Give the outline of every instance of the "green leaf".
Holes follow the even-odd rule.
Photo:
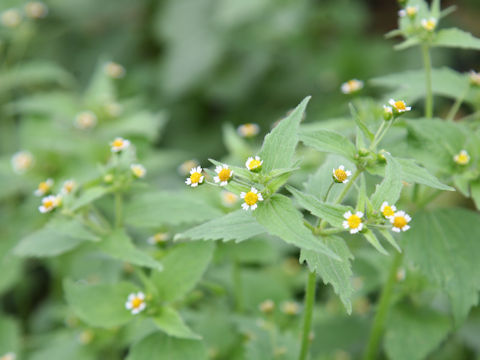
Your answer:
[[[74,200],[70,208],[70,210],[74,211],[84,206],[89,204],[111,192],[113,189],[109,188],[97,186],[85,190],[78,198]]]
[[[93,242],[101,240],[81,224],[77,219],[56,218],[51,220],[48,224],[41,229],[36,231],[31,234],[24,237],[14,249],[14,253],[19,256],[45,257],[52,256],[56,256],[72,250],[81,244],[88,241]]]
[[[161,333],[155,333],[147,336],[131,347],[128,356],[125,360],[172,360],[176,359],[181,360],[208,360],[208,356],[206,348],[203,342],[195,340],[179,339],[167,336]]]
[[[420,271],[431,281],[441,286],[450,297],[454,316],[457,324],[464,320],[472,306],[478,304],[478,292],[480,288],[480,268],[478,264],[478,255],[480,251],[480,214],[464,209],[442,209],[431,212],[420,212],[416,214],[411,223],[411,229],[402,235],[406,256],[419,267]]]
[[[341,228],[344,220],[343,216],[345,212],[353,209],[342,205],[327,204],[329,203],[322,202],[313,196],[302,192],[290,186],[287,186],[288,191],[290,191],[295,198],[302,207],[306,209],[314,215],[326,221],[333,226]]]
[[[114,284],[101,284],[91,285],[76,283],[67,279],[64,282],[65,299],[78,318],[92,326],[98,327],[109,328],[126,324],[135,317],[125,308],[125,304],[129,295],[139,290],[131,283],[121,282]]]
[[[17,353],[20,349],[20,343],[21,337],[20,328],[16,321],[12,318],[0,316],[0,354],[2,355],[6,354],[10,352]]]
[[[247,141],[238,135],[232,124],[225,124],[222,129],[223,131],[223,140],[224,144],[227,149],[229,154],[237,158],[242,159],[248,158],[252,154],[252,150],[251,146],[247,142]]]
[[[356,152],[355,145],[348,139],[344,136],[334,131],[328,130],[319,130],[314,132],[308,131],[301,131],[299,136],[301,141],[307,146],[309,146],[319,151],[324,152],[338,154],[343,156],[350,160],[354,160]]]
[[[235,242],[239,242],[261,234],[266,232],[266,229],[258,223],[252,215],[243,210],[237,210],[222,217],[211,220],[203,224],[197,226],[175,236],[175,240],[182,239],[187,239],[198,240],[202,239],[207,240],[221,240],[226,241],[235,240]]]
[[[221,216],[221,212],[202,201],[195,198],[191,193],[158,192],[152,193],[145,193],[134,198],[130,203],[125,206],[125,220],[128,224],[141,227],[157,227],[163,224],[176,225],[187,223],[197,223]]]
[[[420,44],[421,40],[420,38],[416,37],[411,37],[396,45],[395,44],[394,49],[398,51],[403,50],[404,50],[413,46]]]
[[[372,142],[374,138],[374,134],[369,130],[367,125],[366,122],[367,119],[359,113],[355,107],[352,103],[349,103],[349,108],[351,115],[353,118],[357,126],[357,134],[356,141],[357,147],[361,143],[363,139],[361,138],[360,133],[363,133],[365,137],[369,139]]]
[[[388,253],[385,249],[381,244],[374,233],[369,229],[365,229],[361,233],[370,244],[377,250],[381,253],[385,255],[388,255]]]
[[[201,339],[201,337],[193,332],[184,322],[180,315],[177,311],[170,307],[163,307],[158,315],[153,319],[158,328],[167,334],[174,337],[188,339]]]
[[[343,303],[348,313],[351,314],[352,308],[351,299],[353,292],[351,262],[353,256],[345,242],[341,237],[335,236],[331,236],[320,239],[341,258],[341,262],[334,261],[329,257],[317,252],[306,250],[301,250],[300,262],[307,262],[310,271],[315,271],[322,279],[325,284],[331,284]]]
[[[117,229],[101,240],[100,247],[103,252],[117,259],[134,265],[151,268],[159,271],[163,270],[163,266],[148,254],[134,246],[130,238],[123,229]]]
[[[480,39],[473,36],[472,34],[456,28],[451,28],[447,29],[442,29],[437,32],[432,42],[432,46],[437,47],[445,47],[456,48],[469,49],[480,50]]]
[[[156,272],[152,274],[152,281],[156,287],[162,300],[168,302],[176,301],[184,297],[188,292],[192,290],[201,279],[211,260],[214,248],[214,244],[210,242],[191,242],[177,245],[169,250],[167,254],[162,260],[164,267],[164,271],[160,272]]]
[[[392,311],[389,317],[386,327],[384,346],[389,359],[396,360],[418,360],[425,359],[446,337],[451,328],[449,317],[425,308],[415,308],[403,306],[396,306]]]
[[[374,193],[372,196],[371,201],[374,209],[376,210],[380,209],[382,203],[386,201],[390,204],[395,204],[400,197],[401,191],[403,186],[401,176],[401,166],[399,162],[389,154],[385,154],[386,159],[387,163],[385,167],[385,176],[382,182],[378,185],[377,185]]]
[[[295,151],[298,141],[298,133],[299,125],[304,115],[306,107],[311,97],[306,97],[287,117],[280,121],[278,125],[265,137],[262,148],[259,154],[263,161],[263,171],[268,172],[274,169],[283,168],[288,168],[292,166]]]
[[[396,158],[397,162],[401,165],[401,175],[403,180],[409,183],[416,183],[425,185],[434,188],[441,190],[454,191],[456,190],[449,186],[442,183],[426,169],[416,164],[414,159],[402,159]]]
[[[470,183],[470,190],[472,199],[474,202],[477,209],[480,209],[480,181],[477,180]]]
[[[294,245],[302,249],[311,250],[322,253],[335,259],[340,261],[340,258],[322,242],[312,234],[310,230],[306,228],[303,222],[304,220],[302,215],[293,205],[289,198],[279,194],[275,194],[269,199],[265,201],[254,211],[254,215],[258,222],[266,228],[270,234],[277,236],[287,243]]]
[[[394,248],[399,252],[401,252],[401,249],[393,236],[390,232],[389,230],[383,229],[379,229],[378,231]]]

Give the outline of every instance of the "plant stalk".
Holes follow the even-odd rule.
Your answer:
[[[310,343],[310,334],[313,315],[313,308],[315,301],[316,280],[316,276],[315,272],[309,272],[306,286],[305,301],[304,316],[302,337],[301,348],[300,354],[298,360],[305,360],[307,359]]]
[[[119,229],[122,225],[123,221],[123,213],[122,215],[123,209],[123,199],[122,194],[120,191],[116,191],[114,195],[115,209],[115,227]]]
[[[464,93],[461,94],[456,100],[449,112],[446,119],[448,121],[453,121],[455,117],[455,116],[460,108],[461,105],[468,94],[468,93],[470,89],[470,85],[469,85]]]
[[[425,110],[425,117],[429,119],[433,118],[433,94],[432,90],[431,67],[432,69],[429,46],[426,42],[422,46],[422,52],[423,60],[424,64],[426,93]]]

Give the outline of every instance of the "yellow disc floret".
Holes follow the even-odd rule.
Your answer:
[[[222,169],[218,174],[219,179],[222,181],[228,181],[226,180],[230,179],[231,174],[231,170],[229,169]]]
[[[258,204],[256,204],[260,201],[263,201],[263,197],[261,193],[256,189],[253,186],[250,191],[245,193],[246,192],[242,192],[240,195],[241,198],[244,199],[244,203],[242,204],[242,208],[245,210],[254,210],[257,208]]]
[[[258,195],[257,194],[250,191],[251,192],[246,193],[244,200],[247,205],[251,206],[257,203],[258,199]]]
[[[389,205],[387,201],[383,202],[380,209],[382,214],[385,218],[389,218],[395,214],[396,209],[395,205]]]
[[[457,164],[461,165],[465,165],[469,163],[470,159],[470,157],[467,151],[465,150],[461,150],[459,154],[457,154],[454,156],[454,160]]]
[[[344,220],[343,222],[343,226],[345,229],[349,229],[350,233],[354,234],[362,230],[363,228],[363,223],[362,221],[363,213],[359,211],[353,214],[350,210],[344,213],[345,222]]]
[[[348,177],[351,176],[351,172],[349,170],[345,170],[345,167],[342,165],[340,165],[337,169],[333,169],[332,173],[333,175],[333,180],[338,183],[347,183],[348,181]]]
[[[203,167],[197,166],[199,167],[192,168],[190,172],[190,176],[186,179],[185,183],[190,186],[193,187],[197,187],[198,185],[203,183],[204,177],[202,174],[203,169],[201,168]]]
[[[403,211],[397,211],[391,218],[390,216],[390,221],[392,224],[392,231],[398,232],[405,231],[406,231],[411,227],[407,224],[411,221],[411,217]]]

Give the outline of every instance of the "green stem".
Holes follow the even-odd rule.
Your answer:
[[[323,202],[326,202],[329,194],[332,188],[335,183],[333,180],[332,182],[327,190],[327,191],[323,199]]]
[[[460,95],[456,100],[449,112],[446,119],[448,121],[453,121],[461,105],[468,94],[468,93],[470,89],[470,85],[468,85],[465,92]]]
[[[123,199],[122,194],[120,191],[116,191],[114,195],[115,209],[115,227],[118,228],[122,226],[123,218],[122,220],[122,215]]]
[[[374,139],[373,139],[371,144],[370,145],[369,150],[373,150],[377,144],[378,142],[377,138],[378,138],[382,131],[385,125],[386,121],[382,121],[382,122],[375,135],[374,134]]]
[[[396,279],[396,275],[399,267],[402,263],[403,255],[402,253],[396,253],[391,266],[387,280],[382,290],[377,310],[371,330],[365,353],[364,352],[363,360],[373,360],[377,358],[377,352],[384,328],[386,317],[391,304],[391,300]]]
[[[379,135],[377,139],[372,142],[371,149],[369,150],[374,150],[392,126],[395,119],[390,119],[392,120],[388,121],[388,124],[384,131]]]
[[[305,304],[304,317],[302,338],[300,354],[298,360],[306,360],[307,358],[310,344],[310,340],[309,338],[312,321],[313,313],[313,308],[315,301],[316,277],[315,272],[309,272],[306,287],[305,300]]]
[[[335,202],[335,204],[337,204],[341,203],[341,202],[347,194],[351,187],[355,182],[358,177],[362,172],[364,170],[358,169],[355,172],[352,177],[346,185],[343,190],[339,195]]]
[[[429,46],[426,42],[422,46],[422,52],[423,60],[424,64],[426,93],[425,110],[425,118],[431,119],[433,115],[433,94],[432,90],[431,71],[432,66],[431,63],[431,59],[429,50]]]

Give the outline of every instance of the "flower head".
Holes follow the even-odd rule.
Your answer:
[[[266,313],[270,313],[274,310],[275,306],[275,303],[270,299],[268,299],[259,304],[259,308],[261,312]]]
[[[227,191],[222,191],[221,194],[222,204],[227,207],[230,207],[237,203],[237,202],[239,198],[237,195],[231,192]]]
[[[389,205],[387,201],[384,201],[381,206],[381,209],[380,209],[383,216],[388,219],[393,216],[394,216],[396,209],[395,205]]]
[[[191,169],[196,167],[200,164],[197,161],[192,159],[193,160],[188,160],[179,165],[178,169],[178,173],[183,176],[184,176],[188,175]]]
[[[10,353],[7,353],[0,357],[0,360],[15,360],[16,358],[16,354],[12,352],[8,352]]]
[[[395,101],[394,99],[390,99],[389,102],[394,112],[398,113],[399,114],[406,112],[411,111],[411,107],[406,105],[405,101],[401,100],[399,100]]]
[[[346,82],[341,85],[341,89],[342,93],[347,94],[348,94],[354,93],[360,90],[364,87],[364,82],[356,79],[353,79]]]
[[[39,19],[44,18],[47,16],[48,12],[48,8],[43,2],[37,1],[29,1],[25,6],[25,12],[27,16],[28,17],[32,19]]]
[[[465,150],[461,150],[458,154],[454,155],[453,160],[454,158],[455,163],[459,164],[460,165],[466,165],[469,163],[470,159],[470,157],[467,151]]]
[[[433,18],[425,19],[425,18],[421,20],[421,25],[426,31],[430,32],[434,31],[437,25],[437,19]]]
[[[21,14],[18,10],[14,9],[8,9],[1,13],[0,17],[0,21],[2,25],[9,28],[14,28],[21,24],[22,19],[22,15]]]
[[[135,293],[131,293],[128,297],[127,301],[125,304],[126,309],[131,311],[132,314],[135,315],[139,313],[145,309],[146,307],[145,296],[143,292],[142,292]]]
[[[39,196],[43,196],[49,193],[54,183],[53,179],[49,179],[51,178],[39,183],[38,188],[35,190],[34,195]]]
[[[399,11],[398,13],[400,17],[404,17],[407,16],[412,19],[415,17],[418,12],[418,6],[407,6],[406,8]]]
[[[85,330],[80,333],[78,337],[78,341],[83,345],[87,345],[91,343],[92,342],[94,338],[94,334],[93,332],[89,330]]]
[[[151,236],[147,239],[148,244],[154,245],[165,242],[167,241],[169,236],[168,233],[160,232],[159,232]]]
[[[104,69],[106,74],[110,77],[116,79],[122,78],[125,76],[126,72],[125,68],[121,65],[117,63],[111,61],[106,63]]]
[[[196,187],[200,184],[202,184],[204,180],[204,176],[202,173],[203,169],[199,166],[195,167],[190,170],[190,176],[186,179],[185,183],[190,186],[192,187]]]
[[[406,231],[411,227],[407,224],[411,221],[411,217],[403,211],[397,211],[391,218],[390,216],[390,221],[393,225],[392,230],[396,232]]]
[[[147,172],[144,166],[140,164],[132,164],[131,163],[130,168],[133,174],[136,178],[144,178]]]
[[[284,313],[288,315],[297,315],[300,311],[300,309],[299,304],[293,301],[287,301],[283,303],[282,302],[281,311]]]
[[[229,169],[228,165],[222,165],[216,166],[215,172],[218,174],[214,178],[215,183],[220,183],[220,186],[226,186],[231,179],[233,175],[233,170]]]
[[[472,70],[469,72],[469,76],[470,84],[476,86],[480,86],[480,73],[476,72]]]
[[[11,161],[12,166],[14,171],[19,174],[21,174],[25,172],[30,169],[33,165],[34,161],[33,155],[29,152],[27,151],[19,151],[12,156]]]
[[[129,147],[130,145],[130,141],[122,138],[120,137],[116,137],[112,143],[110,143],[111,149],[111,151],[115,153],[118,152],[119,152]]]
[[[97,123],[97,117],[93,112],[89,111],[85,111],[76,115],[74,123],[74,124],[76,128],[84,130],[94,128]]]
[[[389,121],[393,116],[393,110],[391,106],[388,106],[384,105],[383,108],[383,117],[385,121]]]
[[[73,192],[77,186],[76,182],[74,180],[70,179],[71,180],[66,180],[63,184],[61,192],[63,194],[69,194]]]
[[[344,213],[344,215],[345,221],[343,221],[343,227],[346,229],[350,229],[350,234],[354,234],[362,230],[363,228],[363,224],[362,220],[363,214],[362,212],[358,211],[354,214],[353,215],[351,211],[348,211]]]
[[[254,171],[255,172],[260,171],[263,163],[263,159],[262,161],[259,156],[255,156],[253,159],[253,157],[249,157],[246,162],[245,164],[246,168],[250,171]]]
[[[332,175],[335,182],[340,183],[346,183],[349,181],[347,177],[351,176],[351,171],[347,170],[344,169],[346,168],[342,165],[340,165],[336,170],[335,167],[332,171]]]
[[[258,205],[257,206],[258,201],[263,201],[263,199],[262,195],[256,188],[252,187],[249,192],[241,192],[240,197],[245,200],[241,207],[245,210],[252,210],[252,211],[256,209]]]
[[[62,201],[62,197],[59,195],[51,195],[44,197],[42,200],[42,204],[43,205],[39,206],[39,210],[41,213],[45,213],[50,212],[61,205]]]
[[[242,137],[246,137],[247,138],[256,136],[260,132],[260,128],[258,124],[252,123],[241,124],[237,129],[237,133]]]

